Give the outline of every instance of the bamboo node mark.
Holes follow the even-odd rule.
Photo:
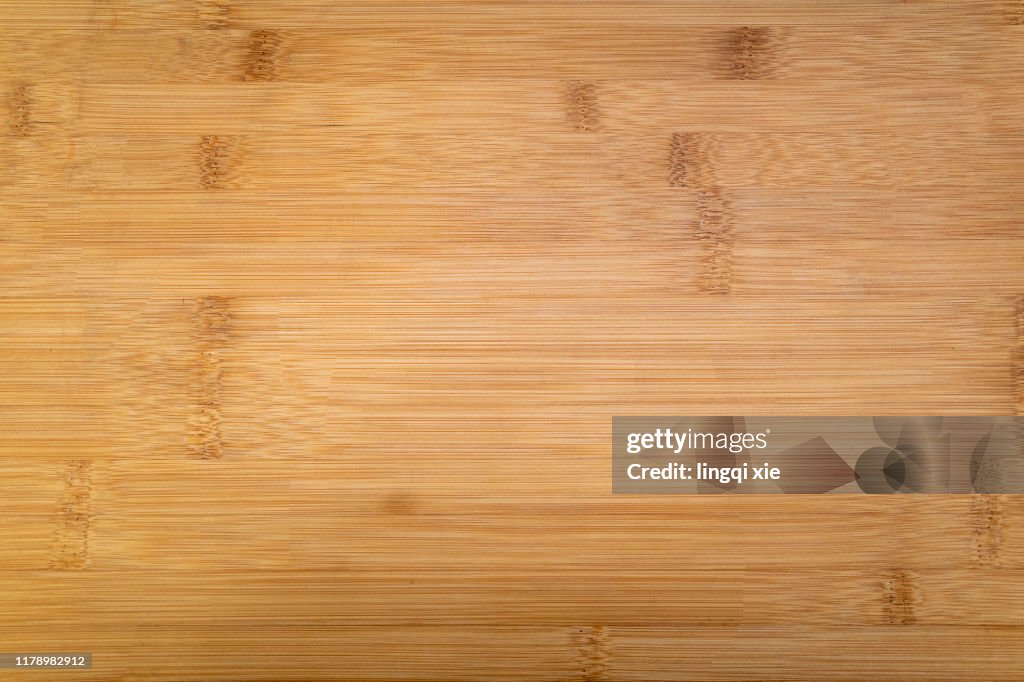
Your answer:
[[[742,80],[751,80],[763,78],[773,75],[775,67],[775,53],[777,48],[774,33],[767,27],[745,27],[732,30],[729,35],[729,46],[728,51],[730,58],[729,69],[733,77]]]
[[[230,20],[231,4],[231,0],[198,0],[198,6],[196,11],[202,28],[215,30],[227,28]]]
[[[714,165],[717,137],[711,134],[701,133],[677,133],[672,134],[669,145],[669,185],[675,187],[686,187],[713,190],[718,186]]]
[[[603,626],[577,628],[574,632],[573,637],[577,663],[581,682],[600,682],[608,680],[608,668],[611,657],[609,632],[607,627]]]
[[[60,505],[54,555],[51,566],[56,569],[71,570],[83,568],[87,565],[91,516],[90,506],[92,485],[91,476],[91,462],[87,460],[74,460],[67,463],[63,473],[64,485]]]
[[[575,132],[594,132],[599,128],[600,120],[600,114],[598,104],[597,89],[594,83],[576,81],[568,83],[567,94],[570,122]]]
[[[278,30],[261,29],[251,32],[249,46],[244,66],[243,81],[272,81],[277,74],[281,49],[283,42],[283,36]]]
[[[884,591],[884,608],[885,622],[889,624],[912,624],[917,621],[916,606],[920,602],[920,597],[917,577],[913,573],[903,570],[897,570],[886,576],[883,583]]]
[[[1018,416],[1024,416],[1024,295],[1016,298],[1014,314],[1015,335],[1011,361],[1012,381],[1014,393],[1014,414]]]
[[[1009,24],[1016,26],[1024,26],[1024,0],[1011,0],[1006,4],[1005,16]]]
[[[18,84],[11,89],[8,96],[8,104],[10,120],[10,130],[13,135],[19,137],[28,136],[32,130],[32,109],[34,103],[32,89],[28,84]]]
[[[219,296],[206,296],[198,299],[195,304],[194,329],[196,352],[193,374],[193,386],[195,409],[189,424],[190,447],[193,455],[201,459],[220,459],[223,455],[222,418],[222,353],[228,341],[232,321],[227,299]]]
[[[696,239],[704,245],[704,271],[699,283],[700,290],[706,293],[719,294],[728,294],[732,287],[734,239],[731,210],[728,202],[719,190],[714,188],[700,192],[697,199],[698,221],[696,233]]]
[[[980,566],[995,567],[1001,564],[1001,549],[1003,542],[1003,501],[1000,495],[975,495],[971,502],[971,527],[975,550],[975,559]]]
[[[199,149],[199,179],[202,189],[224,189],[229,183],[232,161],[235,151],[236,141],[232,138],[216,135],[210,135],[201,137]]]

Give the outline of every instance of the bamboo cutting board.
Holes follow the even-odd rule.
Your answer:
[[[352,0],[0,0],[0,26],[0,651],[93,652],[91,671],[0,671],[4,679],[161,680],[461,680],[1024,679],[1024,501],[1014,496],[612,496],[609,470],[612,415],[1023,415],[1024,405],[1024,4],[1018,0],[700,1]]]

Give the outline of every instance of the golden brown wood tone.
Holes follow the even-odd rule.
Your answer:
[[[0,0],[0,650],[94,652],[96,666],[77,680],[459,680],[1024,679],[1024,501],[1017,497],[613,497],[610,493],[610,417],[622,414],[1024,414],[1024,1],[667,1]],[[71,679],[69,673],[3,671],[12,679]]]

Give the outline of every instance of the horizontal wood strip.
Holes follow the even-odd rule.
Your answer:
[[[458,89],[436,81],[350,85],[262,83],[219,85],[80,85],[70,94],[79,109],[77,128],[82,134],[171,132],[210,135],[244,134],[254,129],[272,132],[344,128],[353,133],[389,126],[401,128],[407,133],[478,133],[507,128],[523,131],[573,131],[568,85],[564,80],[508,80],[460,79]],[[741,87],[729,82],[695,84],[681,80],[602,81],[593,94],[600,118],[594,129],[619,132],[637,130],[675,132],[681,124],[711,132],[806,130],[809,119],[818,127],[873,131],[883,126],[892,133],[920,130],[922,116],[958,120],[960,128],[992,132],[1019,132],[1017,114],[1024,92],[1017,84],[948,86],[944,84],[881,84],[865,90],[854,90],[826,81],[792,83],[744,82]]]
[[[1015,307],[1010,299],[985,302],[868,298],[831,301],[829,316],[821,316],[818,299],[775,301],[760,299],[713,301],[696,294],[656,307],[642,298],[581,302],[552,297],[518,298],[513,309],[442,298],[403,301],[400,290],[378,300],[263,297],[166,298],[116,304],[73,300],[36,309],[32,299],[8,299],[3,316],[14,325],[30,325],[8,338],[21,355],[18,373],[0,381],[5,408],[0,453],[71,454],[84,447],[94,456],[187,456],[209,400],[215,400],[220,443],[226,456],[282,455],[323,456],[337,448],[377,446],[382,425],[412,437],[409,446],[450,446],[452,434],[461,431],[464,445],[486,451],[496,444],[480,439],[516,424],[520,447],[570,442],[590,447],[595,458],[606,452],[608,419],[614,414],[706,413],[730,409],[819,414],[848,414],[857,404],[840,385],[855,385],[885,413],[1010,414],[1016,401],[1016,383],[1007,363],[1016,345]],[[53,328],[69,315],[80,319],[70,335],[54,335]],[[588,480],[604,485],[605,469],[581,463]],[[475,417],[467,422],[460,410],[470,409]],[[216,327],[204,310],[216,310]]]
[[[575,26],[593,24],[647,23],[656,19],[682,26],[732,22],[815,23],[871,21],[897,14],[898,8],[886,0],[872,0],[852,6],[824,6],[811,0],[785,0],[767,8],[754,0],[744,0],[725,9],[718,1],[668,5],[657,0],[599,2],[585,8],[564,0],[539,5],[527,0],[446,0],[440,3],[424,0],[361,0],[343,5],[326,4],[318,0],[301,0],[285,7],[272,1],[242,2],[235,0],[172,0],[156,6],[143,0],[130,0],[111,7],[98,7],[87,0],[63,0],[43,7],[5,0],[2,27],[30,27],[90,29],[101,30],[174,26],[220,30],[235,26],[345,26],[378,27],[399,24],[414,26],[467,25],[518,26],[524,22]],[[978,8],[967,5],[968,12],[959,7],[961,17],[976,14]]]
[[[523,625],[559,626],[596,622],[609,626],[689,626],[819,625],[902,625],[1021,626],[1019,615],[999,610],[998,604],[1020,599],[1024,584],[1021,574],[1003,571],[909,572],[884,568],[877,571],[811,571],[677,570],[664,573],[604,570],[600,574],[565,571],[539,573],[471,572],[457,571],[407,573],[399,569],[381,572],[204,571],[202,575],[177,571],[108,571],[93,569],[89,572],[0,573],[0,581],[26,623],[57,625],[84,609],[101,622],[135,604],[145,607],[125,623],[138,627],[203,624],[236,627],[261,624],[322,625]],[[900,615],[910,614],[910,620],[893,621],[890,591],[894,574],[913,583]]]
[[[121,627],[102,625],[81,633],[66,627],[24,628],[11,635],[12,644],[24,646],[46,636],[66,649],[82,643],[105,653],[106,668],[75,672],[77,678],[102,681],[113,673],[128,676],[144,673],[153,680],[177,680],[200,671],[207,679],[300,680],[316,679],[403,680],[453,679],[458,680],[586,680],[598,671],[606,678],[631,680],[734,679],[737,668],[749,676],[771,674],[799,680],[843,679],[866,676],[921,680],[957,680],[977,670],[977,660],[992,661],[996,669],[991,679],[1013,680],[1020,676],[1019,662],[1013,654],[1024,638],[1021,628],[987,627],[953,629],[939,626],[833,627],[685,627],[629,628],[582,624],[571,627],[447,626],[346,627],[269,625],[230,629],[214,626],[156,626],[136,629],[128,642]],[[66,672],[36,671],[34,677],[46,680],[66,679]],[[793,647],[807,647],[813,656],[794,657]],[[276,646],[253,649],[252,640],[273,641]],[[875,651],[879,637],[890,645],[865,658],[864,651]],[[952,648],[960,653],[948,661],[942,654]],[[369,647],[379,655],[360,655]]]
[[[229,136],[173,134],[112,135],[9,141],[6,150],[10,163],[0,174],[0,191],[25,197],[47,191],[54,176],[62,177],[69,194],[101,191],[110,197],[82,196],[86,206],[104,204],[105,215],[129,204],[125,192],[263,191],[271,193],[264,201],[279,205],[292,193],[341,192],[355,202],[367,204],[366,191],[428,200],[427,189],[447,194],[508,191],[524,198],[533,190],[590,195],[593,206],[608,201],[599,194],[657,192],[670,187],[683,194],[713,187],[759,191],[761,201],[770,189],[833,189],[848,195],[868,189],[902,192],[909,188],[924,190],[929,202],[977,202],[976,193],[990,194],[993,185],[1024,182],[1018,151],[1024,139],[1022,135],[920,132],[894,136],[882,133],[735,132],[707,133],[681,125],[681,132],[670,135],[626,134],[579,135],[572,132],[536,132],[496,131],[474,135],[358,133],[340,129],[306,133]],[[170,210],[188,209],[182,201],[197,200],[186,195],[177,198]],[[892,201],[887,210],[898,213],[905,203]],[[973,190],[966,196],[940,189]],[[322,198],[302,206],[313,211]],[[975,214],[972,222],[992,217]]]
[[[617,22],[538,21],[512,26],[470,24],[436,6],[416,24],[361,25],[356,14],[352,24],[295,26],[263,22],[251,28],[207,29],[185,25],[176,30],[119,28],[99,31],[4,29],[0,51],[6,58],[0,76],[34,80],[71,77],[90,83],[161,83],[274,81],[299,83],[480,78],[535,78],[539,72],[555,78],[630,79],[742,80],[744,73],[736,67],[740,59],[754,59],[751,75],[770,80],[839,79],[846,83],[930,79],[945,81],[1003,80],[1024,66],[1024,54],[1013,42],[1014,27],[1008,22],[995,28],[980,13],[974,22],[952,24],[947,20],[898,16],[871,23],[773,25],[755,16],[707,17],[722,24],[683,26],[678,22],[692,3],[678,3],[671,11],[653,15],[623,10]],[[744,53],[744,29],[752,24],[759,27],[752,55]],[[1005,35],[1006,41],[993,40],[993,31]],[[978,41],[986,41],[986,50],[978,50]]]

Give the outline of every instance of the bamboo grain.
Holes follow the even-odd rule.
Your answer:
[[[94,652],[94,670],[74,673],[81,680],[441,680],[1022,679],[1024,672],[1024,503],[1016,496],[613,496],[610,492],[610,417],[629,414],[1024,415],[1024,156],[1024,4],[1014,0],[814,2],[423,0],[149,0],[0,2],[0,650]]]

